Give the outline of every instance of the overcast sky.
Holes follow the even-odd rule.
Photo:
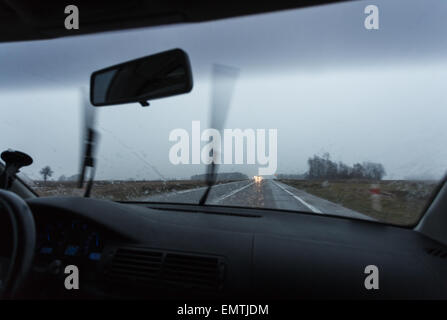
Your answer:
[[[101,134],[97,175],[98,179],[155,179],[160,178],[150,166],[155,166],[166,178],[182,178],[205,171],[202,165],[172,165],[169,161],[169,150],[173,143],[168,140],[170,130],[183,128],[190,132],[192,120],[200,120],[203,127],[207,127],[210,100],[212,63],[217,63],[237,67],[240,71],[225,128],[278,129],[278,173],[302,173],[306,171],[308,156],[329,152],[334,160],[350,164],[365,161],[381,162],[384,166],[389,179],[414,178],[440,178],[447,168],[447,98],[445,94],[447,82],[447,0],[354,1],[353,2],[189,25],[179,25],[41,41],[0,44],[0,97],[2,104],[0,122],[0,149],[12,148],[26,152],[34,158],[34,164],[22,171],[33,178],[39,178],[39,169],[49,164],[55,172],[53,179],[78,173],[80,157],[81,101],[78,88],[88,86],[90,74],[94,71],[111,65],[172,48],[183,48],[191,59],[195,87],[189,94],[153,101],[148,109],[135,104],[98,108],[98,127]],[[379,30],[365,30],[363,9],[370,4],[377,5],[380,11]],[[223,165],[221,171],[240,171],[251,175],[257,172],[257,165]]]

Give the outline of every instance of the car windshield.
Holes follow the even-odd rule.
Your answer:
[[[446,125],[447,113],[445,91],[447,80],[447,1],[391,1],[377,0],[372,7],[369,2],[358,1],[192,24],[182,24],[46,40],[0,44],[0,88],[1,92],[0,151],[10,148],[25,152],[34,158],[33,164],[20,170],[23,178],[40,196],[82,196],[84,190],[77,188],[83,149],[83,103],[82,88],[88,88],[92,72],[112,65],[174,48],[181,48],[189,55],[194,83],[191,93],[151,101],[147,108],[135,103],[96,108],[97,149],[96,174],[91,196],[95,198],[128,201],[186,203],[198,203],[206,188],[207,168],[210,158],[210,144],[220,147],[217,181],[207,199],[206,204],[283,209],[318,214],[328,214],[405,225],[415,224],[447,168]],[[213,84],[216,64],[233,72],[223,98],[225,105],[216,104]]]

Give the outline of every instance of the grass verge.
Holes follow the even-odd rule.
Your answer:
[[[437,184],[437,181],[418,181],[396,180],[388,180],[372,182],[370,181],[348,180],[322,181],[323,180],[280,180],[280,181],[298,189],[300,189],[319,197],[341,205],[345,207],[370,216],[382,222],[407,226],[415,224],[418,220],[426,203]]]

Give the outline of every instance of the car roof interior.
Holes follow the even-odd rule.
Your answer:
[[[341,2],[340,0],[310,0],[262,2],[257,3],[238,1],[190,1],[192,2],[169,0],[160,2],[136,0],[116,1],[106,1],[102,0],[96,1],[87,0],[67,1],[48,1],[16,0],[0,0],[0,42],[38,40],[93,33],[163,25],[177,23],[186,23],[201,22],[253,14],[265,13],[275,11]],[[61,22],[65,19],[64,8],[68,5],[76,5],[82,8],[82,28],[75,30],[66,30]]]

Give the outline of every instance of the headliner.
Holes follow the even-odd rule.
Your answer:
[[[47,39],[108,31],[120,30],[177,23],[186,23],[201,22],[245,15],[264,13],[275,11],[353,0],[279,0],[267,3],[257,3],[237,1],[200,1],[190,2],[175,0],[166,0],[155,3],[151,1],[133,0],[118,1],[100,0],[40,1],[30,0],[0,0],[0,42],[5,42]],[[80,30],[66,30],[64,24],[66,15],[64,11],[65,5],[75,4],[79,7]]]

